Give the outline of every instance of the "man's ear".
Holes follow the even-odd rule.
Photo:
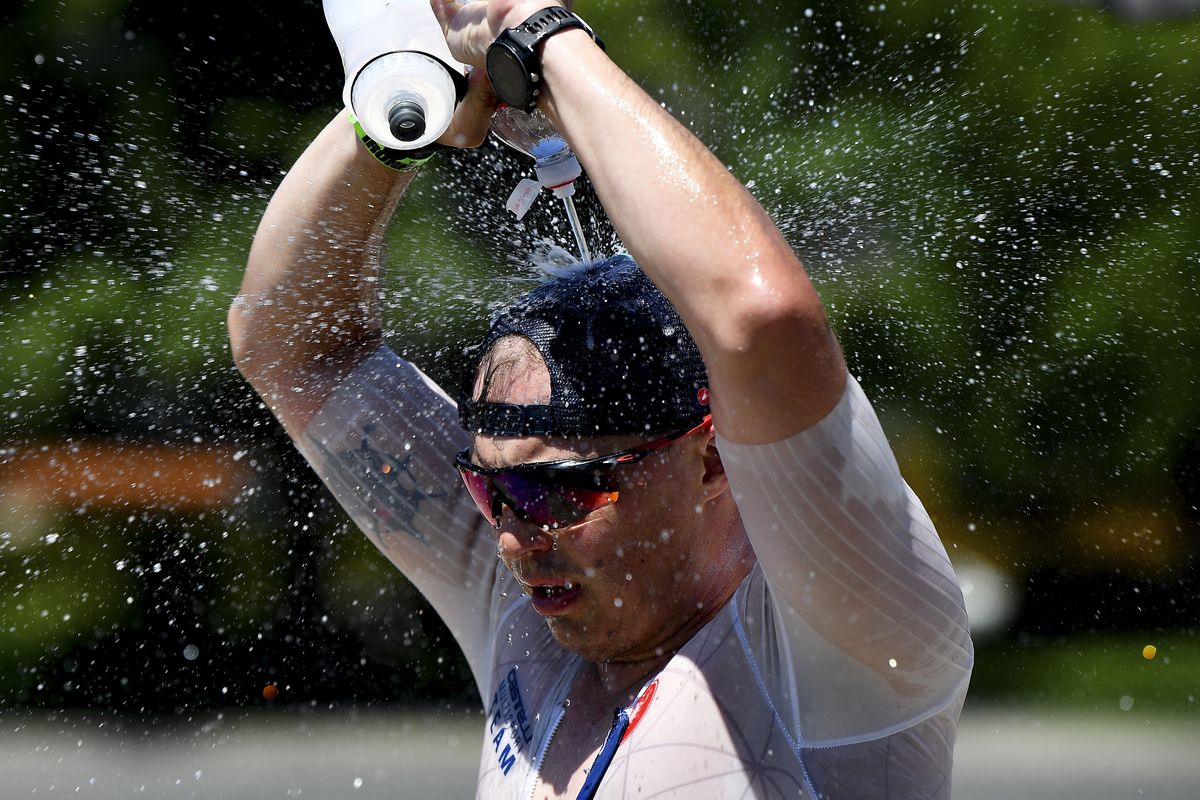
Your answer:
[[[704,468],[704,473],[702,481],[704,489],[704,497],[706,501],[714,499],[729,491],[729,482],[716,443],[715,435],[710,434],[707,438],[702,453]]]

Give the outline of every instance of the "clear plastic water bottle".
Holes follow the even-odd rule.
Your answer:
[[[346,77],[343,100],[370,137],[385,147],[403,150],[419,149],[436,141],[448,127],[465,85],[466,66],[453,59],[439,24],[427,0],[323,0],[326,19],[341,55]]]

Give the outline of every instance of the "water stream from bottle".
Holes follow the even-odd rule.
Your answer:
[[[563,200],[570,225],[579,248],[581,260],[586,263],[592,260],[575,204],[572,196],[564,196]]]

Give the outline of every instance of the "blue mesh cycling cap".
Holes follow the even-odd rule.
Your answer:
[[[544,283],[495,316],[483,341],[465,351],[472,368],[465,377],[459,396],[460,424],[469,432],[496,435],[580,436],[666,433],[698,424],[708,412],[708,377],[698,349],[675,309],[629,256],[619,255],[588,265],[579,272]],[[496,340],[512,334],[529,340],[543,357],[551,379],[550,404],[529,406],[471,400],[475,370]]]

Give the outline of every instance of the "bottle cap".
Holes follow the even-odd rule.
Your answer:
[[[382,146],[392,149],[409,150],[422,148],[437,141],[449,126],[457,99],[456,87],[447,67],[438,59],[420,52],[404,51],[385,54],[371,61],[347,82],[344,98],[367,134]]]

